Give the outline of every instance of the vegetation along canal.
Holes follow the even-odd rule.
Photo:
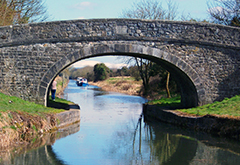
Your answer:
[[[99,165],[106,164],[142,164],[146,165],[153,164],[167,164],[171,165],[176,164],[237,164],[240,160],[240,146],[238,141],[215,137],[205,133],[191,131],[159,122],[149,121],[144,121],[144,117],[141,116],[142,110],[142,103],[147,102],[144,98],[136,96],[132,96],[116,93],[110,93],[99,90],[99,87],[91,86],[82,88],[76,85],[75,81],[71,79],[64,93],[64,98],[79,104],[81,108],[81,117],[80,126],[74,127],[70,133],[63,130],[58,133],[58,137],[62,137],[50,145],[45,145],[31,150],[20,155],[14,156],[11,160],[11,164],[32,164],[89,164]]]

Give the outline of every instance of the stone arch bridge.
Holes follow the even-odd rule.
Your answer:
[[[14,95],[34,102],[47,105],[50,84],[59,72],[75,62],[84,59],[98,56],[113,55],[125,55],[145,58],[153,61],[162,66],[169,71],[177,83],[181,92],[181,99],[183,106],[190,107],[220,101],[226,97],[231,97],[240,93],[240,29],[226,26],[210,24],[183,22],[129,19],[94,19],[90,20],[78,20],[40,23],[0,27],[0,92],[10,95]]]

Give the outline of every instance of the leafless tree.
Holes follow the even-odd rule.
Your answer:
[[[209,0],[208,3],[208,8],[209,8],[208,12],[210,16],[214,23],[222,24],[227,25],[236,26],[240,26],[240,0]]]
[[[135,57],[131,59],[134,59],[136,64],[138,68],[139,73],[143,83],[144,91],[145,89],[144,94],[147,94],[149,89],[149,84],[150,76],[150,72],[149,74],[150,70],[149,69],[153,63],[151,61],[141,58],[140,58]]]
[[[141,0],[141,1],[137,3],[133,3],[132,7],[131,9],[123,10],[122,15],[121,17],[128,18],[144,19],[159,20],[174,20],[177,18],[178,12],[178,6],[175,2],[171,0],[167,0],[167,9],[164,9],[161,2],[157,0]],[[145,90],[144,93],[147,93],[149,88],[149,83],[150,77],[149,72],[149,68],[152,63],[151,61],[145,59],[133,57],[133,58],[128,59],[130,60],[128,61],[135,60],[135,64],[139,67],[138,68],[143,84]],[[168,78],[166,86],[167,94],[168,92],[168,97],[170,97],[169,84],[170,72],[166,72],[168,73],[167,79]]]
[[[178,6],[175,2],[171,0],[167,0],[167,9],[164,9],[161,2],[156,0],[143,0],[137,3],[133,3],[131,9],[129,9],[123,10],[122,15],[121,17],[126,18],[146,19],[159,20],[175,20],[177,17],[178,11],[177,13],[178,7]]]
[[[0,24],[1,26],[15,24],[21,24],[26,23],[39,22],[47,20],[48,16],[46,7],[44,5],[44,1],[42,0],[0,0]]]

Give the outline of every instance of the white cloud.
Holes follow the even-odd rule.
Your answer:
[[[83,17],[79,17],[76,19],[86,19]]]
[[[87,66],[93,66],[98,63],[102,63],[103,62],[98,61],[94,61],[82,60],[84,61],[80,61],[73,64],[73,67],[77,68],[81,68]],[[125,64],[121,63],[117,64],[109,63],[104,63],[108,68],[122,68],[124,66],[128,66]]]
[[[84,61],[80,61],[73,64],[73,67],[78,68],[84,67],[87,66],[93,66],[98,63],[101,63],[98,61],[90,61],[82,60]]]
[[[80,2],[82,3],[75,4],[75,5],[70,8],[72,8],[80,10],[93,9],[94,9],[95,5],[96,6],[98,5],[96,3],[88,2]]]
[[[207,9],[210,11],[208,12],[221,13],[224,9],[222,7],[219,6],[217,7]]]
[[[127,64],[122,64],[124,63],[117,64],[105,63],[105,65],[109,68],[118,68],[119,69],[125,66],[127,66]]]

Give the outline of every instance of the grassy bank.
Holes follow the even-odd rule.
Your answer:
[[[164,107],[168,106],[166,107],[170,106],[173,107],[177,107],[181,105],[181,97],[180,96],[169,98],[162,98],[157,100],[153,100],[147,103],[150,105],[155,105]]]
[[[238,95],[231,98],[226,98],[222,101],[221,102],[217,102],[217,101],[211,104],[209,104],[201,106],[195,108],[185,109],[177,110],[180,112],[197,115],[203,116],[204,115],[214,115],[226,117],[239,117],[240,115],[240,95]]]
[[[46,113],[50,114],[53,113],[58,113],[64,111],[62,110],[51,108],[46,107],[42,105],[36,104],[32,102],[25,101],[17,97],[13,96],[3,95],[5,94],[0,93],[0,112],[5,112],[9,111],[18,112],[22,112],[29,113],[33,115],[41,114]],[[57,100],[60,101],[64,101],[61,99]]]
[[[217,101],[211,104],[208,104],[194,108],[184,109],[178,109],[177,111],[186,115],[195,115],[197,116],[212,115],[224,117],[228,117],[237,118],[240,116],[240,95],[238,95],[231,98],[227,98],[220,102]],[[173,98],[169,98],[171,99],[163,98],[159,100],[155,100],[148,103],[151,105],[166,106],[176,106],[180,105],[180,97],[177,97]]]
[[[62,112],[66,110],[70,109],[70,104],[72,105],[73,103],[69,101],[56,97],[55,101],[52,101],[50,96],[49,98],[49,102],[52,108],[26,101],[14,96],[10,96],[0,93],[0,150],[4,151],[13,147],[21,145],[29,144],[33,140],[40,136],[46,132],[50,132],[57,129],[57,125],[59,124],[59,120],[57,119],[55,114]],[[57,76],[57,83],[58,81],[57,90],[58,91],[57,96],[61,95],[64,89],[68,82],[63,83],[62,78]]]
[[[122,76],[124,77],[111,77],[103,81],[93,82],[89,82],[89,84],[98,86],[99,87],[106,91],[110,91],[115,92],[122,93],[126,94],[131,95],[141,96],[149,100],[157,99],[168,96],[165,90],[166,89],[162,89],[159,87],[160,79],[158,78],[154,78],[150,80],[149,85],[150,87],[147,94],[144,93],[144,90],[142,80],[136,81],[135,78],[127,76]],[[171,96],[176,96],[179,94],[171,92]]]
[[[106,91],[109,91],[123,93],[130,95],[139,95],[140,89],[141,91],[142,82],[140,81],[135,81],[134,78],[130,77],[110,77],[112,78],[108,78],[107,80],[95,82],[89,82],[89,84],[97,86],[101,88]]]
[[[0,145],[0,149],[3,150],[12,146],[22,143],[24,141],[28,141],[28,139],[33,139],[37,135],[39,131],[44,132],[48,131],[52,126],[48,124],[47,119],[52,120],[52,114],[57,113],[62,111],[54,109],[45,107],[43,105],[39,105],[31,102],[25,101],[19,98],[14,96],[10,96],[0,93],[0,138],[1,140]]]
[[[46,107],[42,105],[36,104],[32,102],[25,101],[19,98],[14,96],[10,96],[0,93],[0,150],[4,150],[10,147],[19,146],[20,144],[31,143],[31,139],[36,139],[37,137],[45,132],[48,132],[56,129],[56,124],[57,126],[58,121],[55,116],[56,113],[59,113],[65,111],[62,109],[58,109]],[[67,104],[70,102],[56,97],[56,99],[57,102],[63,104]]]

